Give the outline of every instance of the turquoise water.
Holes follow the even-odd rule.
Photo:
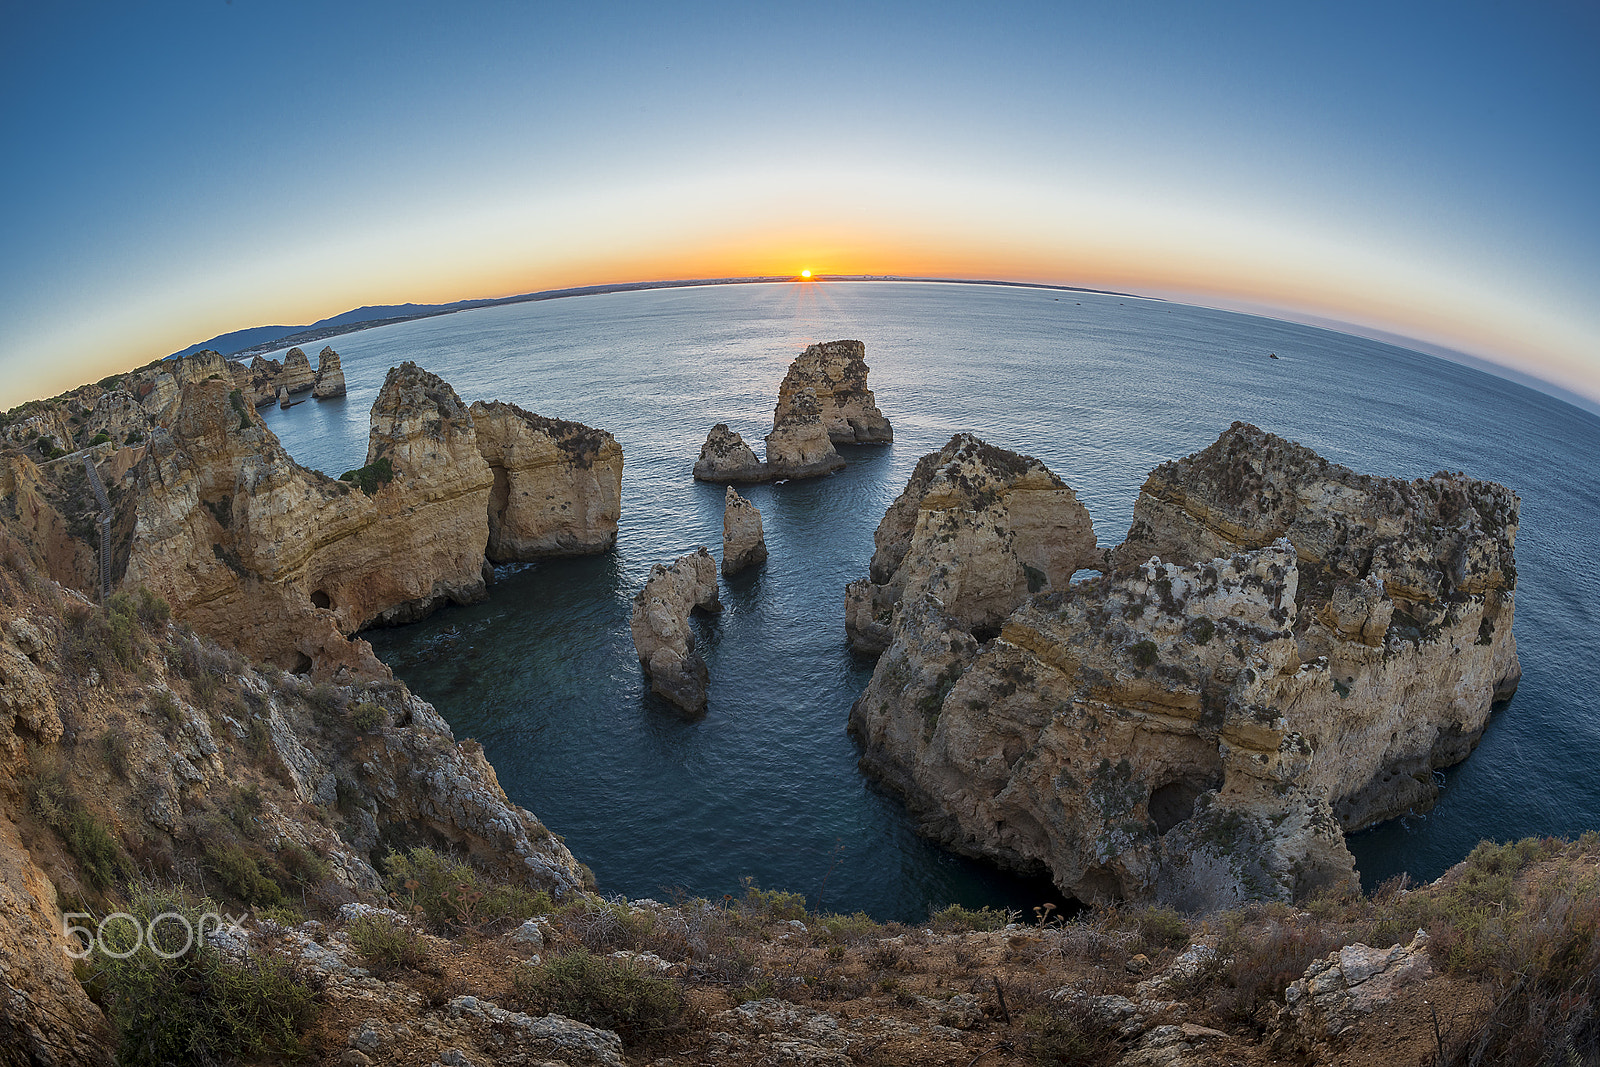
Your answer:
[[[1203,448],[1236,418],[1254,422],[1364,472],[1415,478],[1445,467],[1510,484],[1523,498],[1516,629],[1526,678],[1516,700],[1494,719],[1477,753],[1452,772],[1437,808],[1357,835],[1351,843],[1368,884],[1403,870],[1430,879],[1461,858],[1478,839],[1599,829],[1600,671],[1600,477],[1600,420],[1552,398],[1460,365],[1328,330],[1150,300],[1031,289],[908,283],[723,286],[604,295],[492,308],[383,327],[334,339],[350,386],[348,398],[262,412],[296,459],[335,475],[364,461],[368,411],[388,367],[409,358],[449,380],[465,400],[498,399],[610,430],[626,451],[621,530],[614,554],[505,570],[487,602],[368,636],[397,674],[448,717],[458,735],[482,741],[509,795],[541,816],[596,873],[603,890],[638,895],[737,893],[741,878],[805,893],[813,906],[912,920],[947,902],[1029,907],[1053,896],[1046,881],[1011,877],[918,840],[902,808],[860,777],[845,718],[872,665],[848,652],[842,625],[843,584],[866,573],[875,526],[920,457],[963,429],[1043,460],[1080,493],[1103,544],[1123,539],[1140,483],[1155,464]],[[825,479],[749,489],[764,518],[771,558],[764,568],[724,583],[725,612],[701,627],[712,683],[706,717],[689,721],[645,691],[628,633],[629,603],[651,565],[705,544],[720,552],[722,488],[693,483],[689,471],[710,425],[721,420],[754,441],[768,430],[778,381],[804,344],[843,337],[864,340],[880,407],[895,425],[894,446],[842,448],[851,466]]]

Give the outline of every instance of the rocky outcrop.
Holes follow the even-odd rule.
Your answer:
[[[316,376],[309,363],[308,357],[302,349],[296,347],[290,349],[286,354],[282,372],[277,384],[280,389],[292,395],[310,390],[315,386]]]
[[[1444,472],[1413,481],[1360,475],[1304,447],[1238,422],[1203,452],[1156,468],[1141,490],[1127,540],[1112,553],[1113,564],[1126,571],[1153,556],[1181,564],[1287,539],[1294,547],[1299,578],[1295,630],[1301,660],[1322,665],[1336,691],[1326,728],[1315,732],[1315,743],[1344,779],[1337,787],[1326,781],[1341,823],[1348,831],[1431,805],[1439,792],[1432,771],[1461,762],[1476,744],[1495,704],[1511,697],[1521,676],[1512,629],[1516,570],[1513,553],[1521,501],[1505,486]]]
[[[495,563],[603,551],[615,545],[621,508],[622,449],[610,434],[581,424],[538,416],[506,402],[476,402],[470,410],[476,429],[478,448],[494,479],[488,503],[488,556]]]
[[[294,463],[239,391],[216,379],[186,386],[173,426],[153,432],[149,452],[136,471],[136,512],[123,582],[145,584],[168,599],[177,615],[201,631],[277,666],[331,676],[344,667],[361,675],[387,674],[365,643],[344,638],[367,625],[411,621],[447,601],[468,602],[482,597],[488,501],[493,478],[477,447],[470,414],[446,383],[409,363],[391,371],[373,411],[367,467],[351,475],[371,488],[371,495]]]
[[[780,403],[780,414],[775,420],[774,429],[766,438],[766,464],[768,476],[774,479],[807,478],[828,474],[845,466],[845,462],[836,451],[821,416],[821,410],[815,395],[810,389],[802,389]]]
[[[886,443],[894,440],[891,425],[875,405],[875,395],[866,385],[869,369],[864,359],[865,347],[861,341],[841,340],[811,345],[793,361],[781,385],[774,421],[775,430],[789,413],[795,397],[805,391],[811,392],[818,402],[820,415],[829,437],[835,443]]]
[[[277,402],[280,408],[286,411],[292,406],[286,387],[280,386],[278,391]]]
[[[726,489],[721,571],[725,577],[765,562],[768,556],[761,516],[758,509],[730,486]]]
[[[1392,1002],[1405,986],[1429,979],[1434,973],[1426,948],[1429,934],[1419,929],[1410,944],[1380,949],[1361,944],[1348,945],[1312,964],[1302,978],[1290,984],[1284,991],[1284,1005],[1276,1009],[1275,1045],[1280,1049],[1307,1052],[1326,1048],[1347,1033],[1361,1018]]]
[[[260,356],[250,362],[247,383],[239,383],[253,406],[262,406],[280,400],[283,393],[294,394],[313,389],[317,378],[303,349],[295,347],[288,351],[283,362]],[[229,377],[234,377],[230,369]]]
[[[1515,652],[1508,640],[1517,498],[1504,488],[1451,475],[1414,483],[1361,478],[1256,429],[1236,425],[1213,449],[1152,474],[1114,574],[1034,595],[1006,618],[995,640],[983,640],[949,610],[955,590],[938,579],[906,588],[887,627],[890,643],[850,717],[868,770],[900,792],[927,832],[958,850],[1023,869],[1045,866],[1063,891],[1080,898],[1156,899],[1187,909],[1212,909],[1255,898],[1292,899],[1354,877],[1343,833],[1432,799],[1432,770],[1466,756],[1494,701],[1515,680]],[[1241,544],[1246,533],[1280,532],[1264,544]],[[1171,552],[1178,562],[1145,554],[1153,549]]]
[[[696,480],[718,483],[752,483],[766,481],[770,478],[765,464],[760,461],[738,433],[734,432],[724,423],[718,423],[710,431],[693,469],[693,475]]]
[[[319,355],[318,364],[315,374],[312,390],[314,399],[326,399],[346,396],[346,383],[339,355],[329,346],[325,346]]]
[[[696,714],[705,710],[708,670],[696,647],[688,619],[691,611],[713,612],[721,610],[715,562],[703,546],[696,552],[681,557],[671,564],[656,564],[632,605],[631,630],[638,658],[651,684],[652,691],[685,711]]]
[[[850,584],[846,591],[846,633],[856,651],[876,654],[888,646],[893,609],[911,586],[916,596],[938,595],[944,611],[970,632],[994,631],[1030,593],[1065,587],[1076,570],[1101,566],[1090,516],[1069,487],[1040,461],[988,445],[971,434],[956,434],[941,451],[924,456],[876,531],[870,577]]]

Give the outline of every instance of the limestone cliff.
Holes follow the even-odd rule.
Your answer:
[[[725,492],[722,574],[728,576],[763,563],[768,557],[760,511],[730,485]]]
[[[340,356],[329,346],[325,346],[319,355],[318,363],[313,385],[313,395],[317,400],[345,396],[347,391]]]
[[[261,406],[276,401],[284,394],[295,394],[313,389],[317,378],[303,350],[297,347],[288,351],[283,362],[260,356],[256,357],[249,366],[247,384],[240,384],[253,406]]]
[[[493,483],[488,505],[488,558],[500,562],[605,551],[615,544],[621,509],[622,450],[611,434],[578,423],[542,417],[503,402],[477,402],[469,409],[477,431],[477,445],[492,474]]]
[[[954,597],[936,565],[918,588],[908,585],[886,629],[890,644],[850,719],[864,746],[863,767],[901,792],[928,832],[958,849],[1018,867],[1044,865],[1064,891],[1084,899],[1115,895],[1210,909],[1253,897],[1290,898],[1351,877],[1342,833],[1432,803],[1435,770],[1466,757],[1495,703],[1514,688],[1517,671],[1511,625],[1517,497],[1503,487],[1447,474],[1411,483],[1362,477],[1252,427],[1235,424],[1211,450],[1156,470],[1141,496],[1128,542],[1114,552],[1115,574],[1035,595],[1006,618],[996,640],[983,641],[946,607]],[[894,563],[906,521],[887,518],[873,577]]]
[[[774,421],[775,427],[783,421],[796,395],[808,390],[815,396],[823,423],[833,443],[886,443],[894,440],[891,425],[875,405],[875,395],[866,385],[869,369],[864,359],[865,347],[861,341],[842,340],[811,345],[793,361],[781,385]]]
[[[774,429],[766,438],[766,464],[768,476],[774,479],[803,478],[820,476],[845,467],[845,462],[836,451],[821,416],[821,409],[815,394],[810,389],[801,389],[780,402],[780,413],[775,419]]]
[[[1444,472],[1413,481],[1360,475],[1304,447],[1237,422],[1205,451],[1156,468],[1141,490],[1127,540],[1112,553],[1113,565],[1125,570],[1153,556],[1178,564],[1259,546],[1283,537],[1294,545],[1300,575],[1296,631],[1302,661],[1324,660],[1337,689],[1338,733],[1318,742],[1338,741],[1345,783],[1330,793],[1342,823],[1349,831],[1432,804],[1438,790],[1432,771],[1460,762],[1478,742],[1494,704],[1511,698],[1520,677],[1513,626],[1516,573],[1514,550],[1520,500],[1505,486]]]
[[[879,653],[888,645],[893,610],[910,585],[920,597],[935,589],[945,611],[969,632],[995,631],[1029,593],[1064,588],[1076,570],[1100,566],[1091,518],[1071,489],[1039,460],[988,445],[971,434],[956,434],[941,451],[924,456],[876,531],[870,577],[847,586],[845,629],[853,647],[860,652]]]
[[[705,710],[708,670],[696,647],[689,621],[691,611],[720,612],[716,564],[703,546],[696,552],[681,557],[670,564],[655,564],[645,584],[634,599],[630,626],[639,661],[650,681],[653,692],[692,714]]]
[[[730,430],[726,423],[718,423],[710,431],[693,468],[693,475],[696,480],[718,483],[752,483],[765,481],[771,478],[765,464],[759,460],[740,434]]]

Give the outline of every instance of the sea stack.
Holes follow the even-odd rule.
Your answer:
[[[1062,891],[1079,899],[1155,900],[1185,910],[1211,910],[1253,899],[1291,900],[1353,884],[1345,833],[1431,805],[1439,789],[1432,772],[1463,760],[1519,677],[1512,627],[1518,498],[1506,487],[1445,472],[1411,482],[1359,475],[1285,439],[1237,422],[1212,447],[1154,470],[1141,493],[1126,542],[1112,553],[1110,574],[1031,595],[990,636],[969,630],[945,608],[965,587],[908,583],[887,625],[889,644],[849,720],[865,751],[861,767],[901,793],[925,832],[959,851],[1021,869],[1042,861]]]
[[[543,417],[508,403],[479,401],[469,409],[476,429],[478,449],[492,472],[494,482],[489,501],[488,558],[495,562],[524,561],[551,556],[596,553],[614,546],[621,510],[622,449],[610,433],[578,423]]]
[[[811,345],[793,361],[781,385],[774,426],[782,421],[793,398],[808,389],[818,402],[820,417],[831,441],[837,444],[862,443],[887,443],[893,440],[892,426],[876,406],[874,393],[867,387],[868,367],[864,359],[865,347],[862,341],[841,340]]]
[[[291,394],[296,394],[313,389],[316,377],[303,350],[296,347],[287,351],[279,384]]]
[[[313,397],[318,400],[346,396],[346,383],[340,359],[336,351],[326,345],[319,355],[318,365],[313,386]]]
[[[731,430],[726,423],[718,423],[710,431],[693,469],[693,476],[697,480],[715,483],[754,483],[768,480],[770,476],[765,464],[758,460],[753,451],[738,433]]]
[[[729,576],[764,562],[768,557],[761,516],[758,509],[729,485],[725,494],[722,575]]]
[[[766,438],[766,464],[769,475],[772,479],[806,478],[828,474],[845,466],[845,462],[836,451],[821,417],[821,410],[816,395],[809,389],[803,389],[780,401],[773,431]]]
[[[921,458],[905,489],[888,510],[876,532],[870,576],[847,586],[845,629],[855,651],[876,654],[888,647],[893,608],[910,589],[922,596],[933,590],[946,611],[965,631],[996,633],[1006,617],[1032,593],[1065,588],[1075,570],[1100,567],[1092,520],[1072,489],[1039,460],[989,445],[972,434],[955,434],[941,451]]]
[[[280,408],[286,410],[291,407],[291,402],[289,398],[287,387],[280,385],[277,396],[277,401]]]
[[[695,714],[705,711],[708,668],[696,648],[689,622],[690,611],[720,612],[716,564],[704,546],[695,552],[681,557],[671,564],[656,564],[632,605],[631,630],[639,661],[650,681],[652,691],[687,712]]]

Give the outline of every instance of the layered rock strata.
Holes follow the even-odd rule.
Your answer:
[[[477,431],[477,446],[493,477],[488,506],[488,556],[495,563],[603,551],[615,545],[621,509],[622,449],[610,434],[578,423],[542,417],[505,402],[476,403],[469,409]]]
[[[864,653],[881,653],[889,642],[893,611],[911,585],[914,596],[925,596],[935,589],[945,611],[969,632],[993,632],[1030,593],[1065,587],[1076,570],[1101,566],[1091,518],[1071,488],[1037,459],[990,446],[971,434],[957,434],[940,451],[923,457],[876,531],[870,576],[846,586],[845,629],[853,648]]]
[[[775,428],[788,413],[795,397],[808,390],[815,396],[823,423],[831,440],[836,443],[887,443],[893,440],[892,426],[875,405],[875,396],[867,386],[869,369],[865,361],[865,345],[857,340],[839,340],[810,346],[792,362],[781,385],[774,418]]]
[[[1147,483],[1114,574],[1033,596],[1006,618],[996,639],[984,641],[950,613],[940,566],[904,591],[873,679],[851,712],[851,727],[864,744],[863,767],[901,793],[928,833],[960,851],[1023,869],[1048,868],[1061,890],[1079,898],[1157,899],[1180,907],[1208,909],[1256,898],[1291,899],[1353,877],[1343,833],[1432,801],[1434,769],[1465,758],[1495,702],[1514,688],[1517,669],[1510,637],[1517,497],[1503,487],[1447,474],[1411,483],[1358,476],[1278,438],[1238,423],[1206,452],[1158,469]]]
[[[294,394],[314,389],[316,376],[304,351],[296,347],[288,351],[283,362],[259,356],[252,360],[244,381],[237,381],[237,371],[229,372],[254,406],[261,406],[278,401],[283,393]]]
[[[768,558],[761,515],[758,509],[731,486],[726,489],[723,531],[723,551],[721,571],[724,576],[729,576],[762,563]]]
[[[718,423],[710,431],[693,469],[693,475],[696,480],[718,483],[752,483],[766,481],[770,478],[765,464],[759,460],[740,434],[731,430],[726,423]]]
[[[720,612],[716,564],[704,547],[669,564],[656,564],[632,605],[631,631],[639,660],[650,682],[652,691],[685,711],[696,714],[705,710],[708,669],[696,646],[689,620],[690,611]]]
[[[330,346],[326,346],[319,354],[318,364],[312,388],[313,397],[320,400],[345,396],[347,391],[340,357]]]
[[[780,403],[780,414],[776,417],[773,431],[766,438],[766,465],[768,476],[774,479],[805,478],[828,474],[845,466],[845,462],[835,449],[821,415],[821,409],[814,392],[804,388]]]

